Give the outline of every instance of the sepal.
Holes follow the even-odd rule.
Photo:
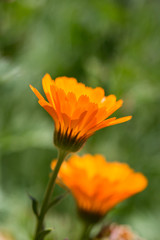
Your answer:
[[[59,203],[60,203],[60,201],[64,198],[65,198],[68,193],[69,192],[66,192],[54,198],[49,205],[46,212],[53,206],[54,206]]]
[[[39,218],[39,213],[38,206],[38,202],[34,197],[29,194],[29,198],[31,199],[32,203],[32,209],[37,218]]]
[[[47,234],[48,234],[53,230],[51,229],[47,229],[45,230],[41,230],[43,231],[39,232],[37,240],[38,239],[39,240],[43,240]]]

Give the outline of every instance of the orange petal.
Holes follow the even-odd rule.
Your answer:
[[[98,87],[96,88],[92,90],[91,89],[91,94],[90,95],[91,101],[95,102],[96,103],[97,103],[101,102],[104,97],[105,92],[104,91],[101,87]]]
[[[29,85],[31,89],[37,97],[39,100],[44,99],[42,95],[40,94],[38,90],[31,85]]]
[[[121,107],[123,103],[123,99],[122,101],[121,99],[117,101],[111,108],[107,108],[106,110],[108,113],[106,116],[106,118],[110,116],[111,114],[112,116],[112,112],[113,113]]]
[[[76,79],[75,78],[63,77],[59,77],[55,79],[55,83],[58,88],[60,89],[60,88],[64,90],[66,92],[64,93],[75,92],[75,88],[78,84]]]
[[[65,132],[66,132],[67,129],[71,130],[70,129],[70,119],[64,112],[62,115],[64,125],[62,131]]]
[[[42,83],[43,89],[49,102],[54,105],[53,101],[50,87],[52,84],[54,82],[49,74],[45,74],[45,75],[42,80]]]
[[[127,116],[125,117],[119,118],[115,120],[109,122],[106,126],[109,126],[121,123],[128,121],[133,117],[131,116]]]
[[[39,99],[39,104],[50,114],[53,119],[55,123],[56,129],[59,128],[59,122],[57,114],[53,107],[47,102],[45,100],[41,99],[40,101]]]
[[[90,129],[87,131],[87,135],[93,134],[94,132],[103,128],[107,126],[108,126],[108,125],[110,122],[115,120],[117,118],[115,117],[108,119],[104,121],[103,121],[94,127]]]
[[[103,98],[105,99],[102,99],[102,103],[104,107],[105,105],[107,109],[112,107],[116,102],[116,96],[112,94],[109,95]]]
[[[60,101],[57,91],[59,90],[53,85],[50,86],[51,89],[52,97],[54,101],[55,107],[55,109],[60,120],[61,121],[62,120],[61,111],[60,105]]]

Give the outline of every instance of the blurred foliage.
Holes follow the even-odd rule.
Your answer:
[[[101,130],[91,137],[80,153],[102,153],[110,162],[115,160],[129,163],[135,170],[143,172],[149,178],[149,186],[144,192],[129,199],[115,208],[108,216],[109,221],[116,221],[123,224],[130,224],[134,230],[143,237],[149,240],[159,240],[160,198],[159,190],[160,174],[160,154],[159,150],[160,136],[160,96],[159,92],[160,86],[160,50],[159,46],[160,40],[160,16],[159,12],[160,6],[159,0],[104,0],[80,1],[68,0],[64,1],[52,0],[0,0],[0,7],[0,188],[0,229],[6,229],[18,240],[26,240],[31,238],[35,223],[31,210],[31,205],[27,192],[41,200],[50,170],[50,161],[56,157],[56,150],[52,143],[53,122],[50,116],[38,105],[37,100],[29,88],[30,83],[42,91],[41,80],[46,72],[50,73],[53,79],[58,76],[72,76],[92,87],[102,86],[107,94],[115,93],[118,98],[124,98],[124,107],[115,114],[116,116],[133,115],[133,121]],[[53,236],[58,236],[60,240],[66,237],[71,240],[76,238],[81,226],[75,212],[75,203],[71,197],[67,197],[49,216],[49,224],[54,227]],[[62,191],[57,186],[57,193]]]

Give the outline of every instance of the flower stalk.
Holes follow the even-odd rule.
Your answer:
[[[58,160],[55,168],[53,172],[52,170],[52,173],[48,183],[44,198],[42,204],[39,216],[37,219],[37,225],[34,240],[39,240],[39,236],[38,236],[40,232],[44,230],[44,219],[47,212],[48,208],[49,207],[51,198],[55,184],[56,178],[57,176],[62,163],[65,158],[67,154],[67,152],[60,149],[59,148],[58,156]]]
[[[91,231],[93,224],[90,223],[86,221],[83,221],[83,230],[81,235],[80,240],[89,240],[90,231]]]

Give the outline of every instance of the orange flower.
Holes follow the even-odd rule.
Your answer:
[[[93,156],[88,154],[81,157],[75,155],[71,156],[69,160],[62,163],[58,176],[57,182],[63,186],[63,184],[68,187],[75,199],[78,207],[82,213],[88,214],[88,216],[96,216],[96,219],[103,216],[112,208],[117,204],[127,198],[145,189],[147,185],[147,178],[140,173],[135,173],[128,165],[124,163],[114,162],[107,162],[102,155],[95,155]],[[57,160],[53,160],[51,164],[52,171],[54,168]]]
[[[49,74],[46,74],[42,80],[43,89],[46,95],[48,102],[44,99],[37,89],[36,89],[30,85],[31,88],[39,100],[39,104],[50,114],[54,121],[55,125],[55,135],[54,137],[55,145],[66,150],[70,152],[74,152],[78,150],[94,132],[102,128],[120,123],[125,122],[131,119],[131,116],[124,117],[117,119],[114,117],[107,119],[109,116],[122,106],[123,101],[121,100],[116,101],[116,97],[114,95],[110,95],[106,97],[102,88],[98,87],[94,89],[87,87],[82,83],[78,83],[75,78],[61,77],[52,80]]]

